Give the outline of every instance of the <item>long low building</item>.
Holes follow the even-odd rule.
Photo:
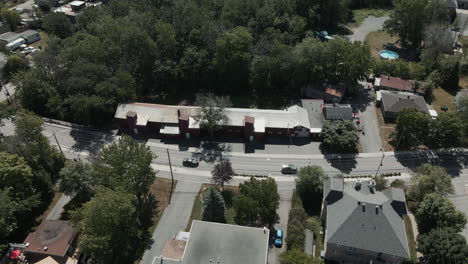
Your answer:
[[[307,110],[299,106],[295,105],[283,110],[232,108],[226,108],[226,118],[220,124],[222,133],[243,136],[246,140],[250,141],[263,139],[265,135],[279,135],[295,137],[308,137],[314,134],[317,135],[321,133],[321,123],[314,124],[310,124],[309,118]],[[194,136],[199,136],[203,130],[196,118],[199,114],[202,108],[195,106],[179,106],[141,103],[129,103],[127,104],[119,104],[114,117],[117,121],[121,130],[132,133],[153,134],[164,136],[181,136],[188,139]]]

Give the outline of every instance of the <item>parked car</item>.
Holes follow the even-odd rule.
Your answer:
[[[282,173],[285,174],[294,174],[298,172],[298,171],[297,167],[292,164],[287,164],[289,165],[282,165],[281,170]]]
[[[281,248],[283,244],[283,231],[281,230],[276,230],[275,238],[274,243],[275,247]]]
[[[358,125],[360,125],[360,118],[358,113],[353,113],[353,118],[354,122]]]
[[[199,163],[197,159],[191,158],[187,158],[183,159],[183,166],[190,167],[198,167]]]

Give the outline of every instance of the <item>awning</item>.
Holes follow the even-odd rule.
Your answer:
[[[172,135],[179,135],[180,133],[179,128],[180,127],[176,126],[165,125],[161,127],[160,132],[161,134]]]

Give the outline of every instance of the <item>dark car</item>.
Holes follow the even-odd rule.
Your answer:
[[[289,164],[287,165],[282,165],[281,170],[282,173],[285,174],[296,174],[298,171],[297,167],[293,166],[295,165]]]
[[[199,163],[197,159],[191,158],[185,158],[183,161],[183,166],[190,167],[198,167]]]

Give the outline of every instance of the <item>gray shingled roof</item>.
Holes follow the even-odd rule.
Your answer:
[[[345,183],[344,185],[342,198],[332,203],[327,203],[326,217],[327,223],[326,243],[336,244],[381,253],[408,258],[409,256],[409,250],[404,223],[402,216],[401,207],[395,207],[393,203],[402,204],[401,200],[405,201],[404,194],[398,190],[390,189],[390,191],[371,193],[367,182],[362,182],[362,187],[358,190],[354,188],[354,183]],[[325,180],[324,189],[330,193],[331,185],[330,180]],[[394,201],[393,196],[398,200]]]
[[[415,108],[421,112],[429,114],[429,110],[427,106],[426,102],[423,97],[418,95],[407,93],[394,92],[388,91],[381,91],[382,101],[385,111],[389,112],[398,113],[404,108],[408,108],[411,107]]]
[[[324,114],[326,119],[329,120],[352,120],[353,118],[353,111],[352,107],[348,104],[343,104],[345,105],[325,105],[324,108]]]
[[[302,99],[301,102],[303,108],[307,111],[311,130],[313,128],[321,129],[324,122],[324,120],[322,108],[324,104],[323,100],[319,99]]]

